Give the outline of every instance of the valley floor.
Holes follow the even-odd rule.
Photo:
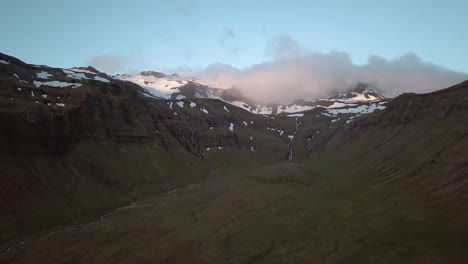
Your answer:
[[[306,170],[297,164],[289,163],[264,168],[242,175],[214,176],[199,183],[192,184],[119,209],[99,221],[86,224],[57,229],[27,240],[0,256],[0,263],[465,263],[468,258],[468,232],[464,226],[467,213],[443,202],[429,199],[425,196],[399,190],[395,185],[377,190],[363,183],[362,179],[344,180],[346,175],[319,174]]]

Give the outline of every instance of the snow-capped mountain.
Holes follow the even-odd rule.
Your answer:
[[[333,95],[329,98],[330,100],[351,101],[357,102],[368,101],[372,101],[381,100],[387,98],[388,98],[375,87],[369,84],[361,83],[357,84],[354,88],[347,92]]]
[[[178,88],[184,86],[190,82],[187,80],[183,80],[179,78],[175,75],[168,76],[163,73],[151,71],[145,71],[135,75],[125,75],[127,74],[113,76],[115,79],[132,82],[143,87],[147,91],[147,95],[163,99],[171,99],[171,95],[174,93],[179,92]]]
[[[115,79],[132,82],[139,85],[145,89],[145,96],[169,100],[196,99],[218,99],[256,114],[271,115],[280,114],[284,113],[289,114],[307,111],[317,108],[330,109],[335,109],[327,113],[336,113],[341,112],[345,113],[364,112],[369,113],[379,109],[383,109],[386,102],[386,97],[374,87],[366,84],[359,84],[348,92],[334,95],[327,99],[319,99],[311,101],[298,100],[290,104],[264,104],[256,103],[245,96],[238,90],[233,88],[229,89],[222,89],[209,86],[198,80],[194,79],[182,78],[178,74],[167,75],[161,72],[145,71],[135,75],[120,75],[114,76]]]

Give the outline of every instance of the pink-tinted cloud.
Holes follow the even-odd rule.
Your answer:
[[[267,52],[275,58],[271,61],[255,65],[245,69],[238,69],[232,66],[224,64],[213,64],[203,70],[193,70],[186,68],[182,71],[183,75],[196,77],[214,86],[224,88],[237,87],[246,95],[260,101],[289,102],[296,99],[304,99],[309,100],[328,95],[332,93],[346,90],[361,82],[373,84],[389,96],[395,96],[404,92],[412,92],[423,93],[445,88],[468,79],[468,74],[458,72],[424,61],[416,55],[411,53],[392,59],[388,59],[375,55],[370,56],[366,64],[362,65],[355,64],[346,52],[331,52],[327,53],[309,52],[304,51],[299,44],[286,35],[281,35],[273,38],[267,48]]]

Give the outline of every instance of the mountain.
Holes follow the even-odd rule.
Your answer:
[[[352,89],[347,92],[334,95],[329,98],[331,100],[352,101],[356,102],[357,101],[375,101],[380,100],[388,98],[375,87],[369,84],[361,83],[359,83]]]
[[[289,105],[271,105],[271,113],[261,113],[235,90],[215,90],[198,82],[155,72],[140,73],[141,77],[121,76],[113,77],[89,67],[65,69],[28,64],[8,55],[0,54],[0,208],[0,263],[133,263],[465,263],[468,258],[468,233],[466,229],[468,142],[468,81],[428,94],[403,94],[395,98],[380,98],[375,88],[361,85],[345,94],[309,102],[297,101]],[[236,100],[246,105],[236,106]]]
[[[121,80],[130,81],[143,87],[147,96],[154,96],[155,98],[179,100],[182,99],[218,99],[230,104],[244,109],[255,114],[274,115],[276,114],[287,113],[291,114],[319,108],[330,109],[338,108],[332,112],[348,111],[358,113],[371,112],[375,109],[382,109],[388,99],[376,88],[366,84],[359,84],[355,87],[346,93],[334,95],[327,99],[319,99],[311,101],[298,100],[290,104],[263,104],[252,101],[242,94],[240,90],[234,88],[228,89],[223,89],[211,87],[195,79],[184,79],[177,75],[166,75],[159,72],[146,71],[135,75],[118,75],[113,78]]]

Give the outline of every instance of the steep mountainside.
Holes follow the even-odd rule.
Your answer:
[[[86,69],[61,69],[26,64],[12,57],[1,55],[0,74],[0,136],[2,163],[0,167],[1,183],[5,188],[1,196],[2,224],[1,236],[2,240],[56,223],[65,222],[127,202],[146,193],[167,189],[178,184],[184,184],[208,175],[212,171],[220,171],[230,168],[237,170],[285,160],[289,152],[287,134],[294,131],[294,119],[289,117],[274,119],[259,115],[255,115],[217,100],[196,99],[192,100],[157,100],[146,97],[142,88],[132,83],[116,80],[104,74]],[[25,229],[22,222],[34,219],[38,226],[29,225],[31,230]],[[286,132],[282,136],[267,129],[267,127],[280,128]],[[243,165],[240,169],[237,162],[224,163],[223,159],[229,160],[232,155]],[[215,166],[212,160],[221,160]]]

